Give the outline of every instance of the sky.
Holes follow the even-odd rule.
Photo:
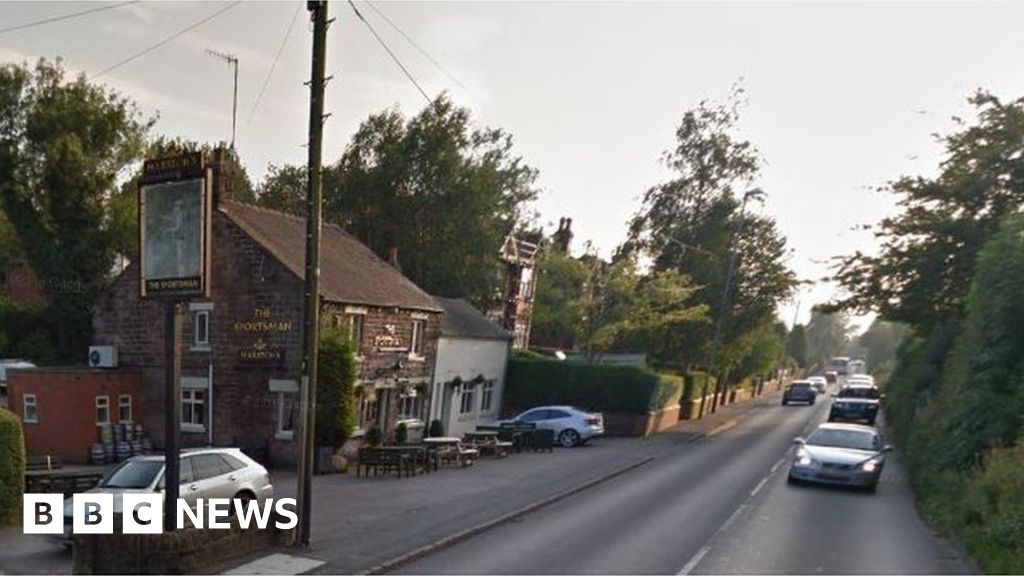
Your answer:
[[[683,113],[705,99],[724,101],[738,80],[747,91],[737,133],[758,148],[766,161],[756,185],[768,193],[765,202],[750,209],[775,218],[794,251],[790,264],[802,278],[813,281],[779,311],[785,322],[806,322],[811,306],[835,297],[837,287],[825,281],[831,258],[857,251],[874,252],[876,243],[870,231],[854,230],[895,212],[894,198],[876,189],[902,175],[935,175],[943,150],[932,135],[952,132],[952,116],[973,117],[966,98],[981,87],[1005,99],[1020,97],[1024,81],[1024,3],[659,2],[376,2],[372,4],[430,56],[423,55],[364,1],[356,5],[431,98],[446,90],[482,125],[500,127],[515,136],[515,151],[540,172],[541,196],[535,207],[551,232],[561,217],[572,217],[577,251],[587,239],[606,257],[625,238],[627,222],[645,190],[670,176],[658,162],[662,152],[674,145],[674,131]],[[303,2],[243,2],[159,48],[94,79],[133,98],[146,116],[158,116],[155,132],[200,141],[230,140],[232,76],[228,65],[205,51],[235,54],[239,60],[237,148],[253,179],[259,180],[271,165],[305,163],[311,26]],[[0,34],[0,63],[61,57],[69,71],[93,75],[229,5],[225,2],[139,2],[73,19]],[[330,2],[334,23],[329,33],[325,162],[336,161],[361,120],[391,106],[414,115],[426,101],[346,3]],[[0,2],[0,28],[105,5],[74,2]],[[257,109],[256,100],[280,49],[280,55]],[[870,317],[855,319],[862,328]]]

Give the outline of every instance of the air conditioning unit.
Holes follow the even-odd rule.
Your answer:
[[[99,368],[113,368],[118,366],[118,358],[117,347],[113,346],[90,346],[89,349],[88,363],[90,367]]]

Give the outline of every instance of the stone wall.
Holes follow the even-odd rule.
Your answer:
[[[209,573],[211,568],[258,551],[289,545],[293,539],[293,529],[281,530],[273,526],[279,517],[272,515],[269,526],[264,530],[253,528],[246,530],[239,527],[236,520],[232,519],[230,529],[204,530],[190,528],[162,534],[116,534],[94,535],[79,534],[74,536],[72,573],[77,574],[176,574]],[[116,515],[113,522],[117,528],[121,525],[120,515]]]

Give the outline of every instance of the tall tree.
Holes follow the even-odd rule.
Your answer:
[[[545,250],[539,265],[534,305],[531,321],[531,346],[571,350],[575,348],[576,340],[582,329],[582,296],[589,271],[583,261],[552,250]]]
[[[117,193],[117,177],[141,156],[151,120],[143,120],[134,103],[108,89],[87,82],[83,75],[68,81],[61,62],[52,63],[42,60],[33,68],[8,64],[0,67],[0,201],[29,262],[50,293],[53,319],[61,329],[53,331],[54,345],[63,359],[80,359],[91,333],[90,307],[94,297],[107,281],[116,249],[109,208],[111,196]],[[66,291],[68,285],[82,288]]]
[[[808,365],[822,367],[832,358],[840,354],[846,347],[850,339],[851,328],[848,323],[848,318],[842,313],[833,314],[824,312],[820,307],[815,307],[806,330],[807,346],[807,359]]]
[[[700,289],[693,302],[705,305],[714,314],[720,314],[731,251],[735,250],[738,256],[722,340],[721,365],[742,362],[742,347],[730,352],[747,333],[773,321],[776,306],[791,293],[796,284],[796,276],[785,264],[788,254],[785,240],[772,219],[741,212],[738,196],[759,174],[760,156],[752,144],[735,135],[743,90],[737,88],[725,105],[702,102],[695,108],[686,112],[676,132],[677,146],[664,154],[663,164],[674,173],[672,178],[647,190],[640,210],[631,221],[629,238],[622,248],[623,253],[642,253],[653,260],[655,270],[676,272],[690,278]],[[672,346],[685,362],[705,362],[709,355],[713,324],[709,323],[690,333],[670,335]]]
[[[467,109],[455,106],[444,94],[408,121],[394,108],[370,116],[361,125],[338,162],[324,171],[324,218],[342,226],[383,257],[393,247],[399,248],[402,271],[426,291],[441,296],[467,298],[482,307],[497,298],[502,281],[499,253],[507,234],[524,228],[532,218],[527,205],[537,197],[536,172],[513,152],[512,137],[502,130],[475,126]],[[304,194],[298,184],[303,172],[299,168],[278,167],[260,187],[260,203],[293,212]]]
[[[1005,103],[984,91],[968,99],[978,112],[977,124],[969,125],[957,118],[961,130],[941,139],[947,153],[936,178],[903,177],[882,188],[898,196],[901,214],[882,220],[875,234],[881,245],[875,256],[858,253],[838,260],[836,278],[851,296],[830,307],[866,312],[875,310],[885,319],[929,328],[949,317],[961,315],[981,245],[994,234],[1002,217],[1021,208],[1024,199],[1024,98]]]
[[[806,367],[808,364],[808,352],[806,328],[801,324],[796,324],[788,335],[786,343],[786,354],[796,362],[799,367]]]

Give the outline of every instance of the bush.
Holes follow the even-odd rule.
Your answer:
[[[406,443],[408,436],[408,428],[405,422],[401,422],[397,424],[395,431],[395,444],[401,445]]]
[[[678,375],[662,373],[658,375],[658,382],[651,402],[650,409],[654,411],[678,405],[683,391],[684,383],[684,378]]]
[[[4,408],[0,408],[0,525],[17,522],[21,516],[25,468],[25,449],[23,432],[21,423],[16,415]]]
[[[354,349],[348,338],[337,330],[325,328],[321,335],[319,347],[319,367],[317,391],[316,437],[318,446],[331,446],[338,449],[351,435],[357,425],[357,401],[354,390],[356,378],[356,367]]]
[[[429,437],[444,437],[444,427],[442,421],[438,419],[435,419],[430,422],[428,434]]]
[[[538,405],[559,404],[573,405],[596,411],[646,413],[663,401],[670,400],[677,382],[670,379],[662,385],[658,374],[635,367],[572,363],[543,359],[514,358],[509,362],[508,379],[505,389],[504,401],[506,406],[516,408],[527,408]]]
[[[366,442],[371,446],[378,446],[382,443],[383,439],[383,434],[379,426],[373,424],[367,431],[365,437]]]

